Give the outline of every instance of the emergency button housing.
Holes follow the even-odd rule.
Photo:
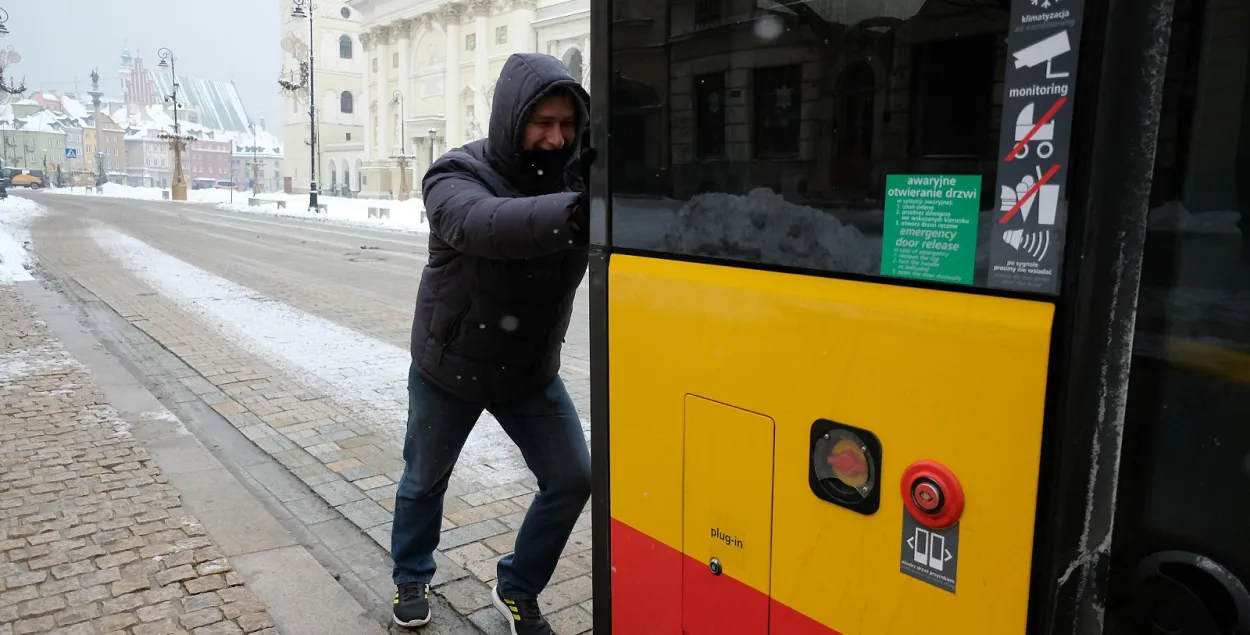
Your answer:
[[[937,462],[925,460],[913,463],[905,469],[901,481],[901,493],[905,507],[917,522],[931,529],[940,530],[949,528],[959,522],[965,505],[964,492],[955,474],[949,469]]]

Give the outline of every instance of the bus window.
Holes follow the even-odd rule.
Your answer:
[[[640,0],[627,15],[614,16],[612,108],[612,243],[617,250],[825,272],[918,279],[938,283],[990,286],[991,242],[1053,263],[1056,282],[1063,232],[1035,245],[1031,232],[1005,233],[999,216],[1021,196],[1039,194],[1022,209],[1022,218],[1065,207],[1058,185],[1033,190],[1051,164],[1042,160],[1064,144],[1070,124],[1033,126],[1063,96],[1069,104],[1058,117],[1069,117],[1076,60],[1073,48],[1054,48],[1049,64],[1008,55],[1009,3],[919,0],[773,2],[769,0]],[[1004,151],[1028,134],[1029,140],[1014,151],[1034,162],[1006,187],[997,182]],[[1004,82],[1007,71],[1042,77],[1036,97],[1020,97]],[[923,191],[948,192],[945,223],[928,224]],[[1056,292],[1056,287],[1019,288],[1025,291]]]
[[[1241,632],[1250,622],[1250,543],[1250,514],[1229,511],[1229,502],[1250,500],[1250,237],[1250,39],[1250,8],[1237,3],[1178,0],[1175,5],[1147,230],[1117,500],[1108,635],[1174,632],[1167,623],[1151,622],[1152,607],[1169,606],[1171,624],[1208,632]],[[1181,601],[1187,590],[1202,602]]]

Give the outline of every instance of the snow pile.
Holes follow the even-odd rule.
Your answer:
[[[1176,231],[1186,233],[1215,234],[1229,234],[1240,235],[1239,221],[1240,213],[1234,210],[1212,211],[1193,214],[1180,201],[1170,201],[1148,212],[1148,228],[1152,231]]]
[[[241,202],[237,197],[235,204],[218,204],[219,209],[244,213],[255,213],[327,222],[335,224],[373,228],[382,228],[414,233],[428,233],[429,229],[424,216],[425,207],[420,199],[410,199],[406,201],[357,199],[319,196],[318,203],[326,206],[326,213],[311,213],[307,210],[308,195],[267,194],[260,197],[262,206],[249,206],[245,197]],[[370,217],[370,208],[389,210],[389,216],[382,219],[380,212]],[[278,208],[277,201],[285,201],[286,209]]]
[[[95,187],[52,188],[45,191],[53,194],[87,196],[99,196],[140,200],[163,200],[164,189],[155,187],[139,187],[106,182],[103,186],[103,194],[95,194]],[[230,202],[232,193],[230,190],[218,189],[200,189],[196,190],[188,189],[188,202],[195,203],[217,203]],[[242,192],[234,191],[233,196],[235,201],[245,201],[251,192]]]
[[[817,209],[788,202],[780,195],[767,188],[757,188],[742,196],[720,193],[710,193],[696,196],[678,211],[666,230],[665,249],[690,255],[714,257],[823,270],[872,274],[880,270],[881,237],[869,238],[853,226],[843,224],[833,214]]]
[[[28,261],[26,246],[30,239],[27,227],[31,219],[43,212],[43,207],[25,198],[11,196],[0,201],[0,284],[10,284],[14,282],[34,280],[26,268]]]

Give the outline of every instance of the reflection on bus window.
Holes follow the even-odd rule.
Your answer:
[[[614,4],[612,111],[613,244],[619,248],[828,271],[875,275],[881,271],[886,175],[907,174],[980,176],[974,285],[986,282],[989,226],[998,201],[994,188],[1010,3],[955,0],[633,0]]]
[[[1210,571],[1219,566],[1250,587],[1250,515],[1228,512],[1228,502],[1250,500],[1250,233],[1250,38],[1250,9],[1244,3],[1177,0],[1175,7],[1153,180],[1135,337],[1117,511],[1109,635],[1149,633],[1134,618],[1159,598],[1141,591],[1149,585],[1138,565],[1155,552],[1174,549],[1202,555]],[[1222,590],[1193,586],[1218,619],[1231,619]],[[1203,585],[1203,573],[1174,568],[1172,578]],[[1204,623],[1198,614],[1173,615],[1183,625]]]

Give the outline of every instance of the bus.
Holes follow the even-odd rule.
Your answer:
[[[1246,635],[1250,623],[1250,413],[1250,3],[1216,0],[591,0],[591,141],[600,152],[591,176],[591,323],[594,579],[595,635],[1163,635]]]

